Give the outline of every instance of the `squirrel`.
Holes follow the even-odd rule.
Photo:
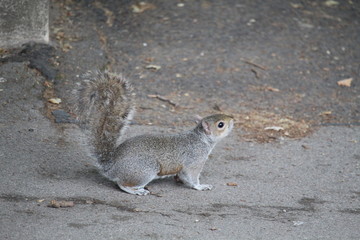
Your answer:
[[[212,185],[200,184],[199,180],[200,174],[209,155],[216,144],[230,133],[234,125],[234,117],[223,114],[217,114],[206,117],[200,120],[194,129],[176,134],[148,135],[142,135],[122,140],[123,134],[133,117],[135,110],[135,106],[132,93],[133,89],[130,83],[121,75],[105,71],[89,72],[78,90],[78,101],[77,112],[80,124],[90,131],[91,136],[89,137],[92,153],[97,159],[100,171],[107,178],[117,183],[121,190],[131,194],[146,195],[151,193],[144,188],[148,183],[155,179],[174,175],[189,187],[198,190],[212,190]]]

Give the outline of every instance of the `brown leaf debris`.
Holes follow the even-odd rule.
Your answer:
[[[344,79],[337,82],[338,85],[341,86],[347,87],[351,87],[351,84],[353,80],[353,78],[346,78],[348,79]]]
[[[63,201],[51,200],[48,206],[48,207],[57,208],[72,207],[75,205],[73,201]]]

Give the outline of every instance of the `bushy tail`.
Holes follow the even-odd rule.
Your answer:
[[[120,75],[104,71],[105,72],[98,71],[96,72],[91,72],[85,75],[85,79],[79,92],[78,108],[78,116],[81,124],[91,132],[91,140],[92,150],[98,160],[99,164],[104,166],[104,164],[111,162],[114,157],[118,139],[121,137],[133,116],[135,109],[132,97],[132,88],[128,81]]]

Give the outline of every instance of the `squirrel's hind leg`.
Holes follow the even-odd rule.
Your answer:
[[[178,175],[179,179],[186,185],[194,189],[202,191],[206,190],[210,190],[214,187],[212,185],[206,184],[200,184],[199,178],[201,170],[201,168],[197,168],[191,169],[183,169]]]
[[[145,186],[130,187],[121,185],[119,182],[118,185],[120,188],[122,190],[128,193],[136,195],[142,195],[140,196],[147,195],[150,193],[148,190],[144,189]]]

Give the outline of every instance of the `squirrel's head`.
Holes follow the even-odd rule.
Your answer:
[[[223,114],[216,114],[204,118],[200,121],[199,126],[200,124],[205,134],[209,137],[214,141],[218,141],[223,138],[227,136],[231,131],[233,129],[234,123],[234,118],[231,116]]]

